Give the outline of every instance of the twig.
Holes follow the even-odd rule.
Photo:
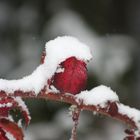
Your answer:
[[[127,124],[130,125],[131,128],[139,129],[137,125],[137,122],[128,116],[119,112],[118,109],[122,104],[118,102],[108,102],[104,108],[100,106],[90,105],[86,105],[81,101],[79,102],[75,96],[71,94],[58,93],[48,92],[46,88],[44,88],[38,95],[37,97],[34,92],[25,92],[25,93],[21,91],[16,91],[12,94],[7,95],[4,91],[1,91],[0,93],[0,97],[4,97],[11,96],[15,97],[18,96],[22,98],[38,98],[52,100],[59,101],[79,106],[80,109],[82,110],[95,111],[99,113],[113,118],[118,120],[122,121]]]
[[[71,134],[71,136],[70,140],[76,140],[77,134],[77,130],[79,118],[81,110],[78,106],[72,105],[70,108],[70,110],[72,114],[72,119],[74,123]]]

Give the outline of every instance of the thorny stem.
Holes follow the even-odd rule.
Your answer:
[[[76,140],[77,136],[77,130],[79,118],[81,110],[78,106],[74,105],[73,104],[70,108],[70,110],[72,114],[72,119],[74,123],[71,133],[71,137],[70,140]]]
[[[113,118],[121,121],[129,125],[130,125],[131,129],[132,128],[138,129],[136,123],[133,119],[126,115],[120,113],[120,111],[119,113],[117,109],[113,111],[116,111],[114,112],[113,113],[113,115],[110,110],[112,110],[112,106],[117,106],[114,108],[116,108],[120,105],[122,104],[118,102],[112,102],[111,104],[109,101],[105,108],[100,107],[102,106],[86,105],[82,102],[79,103],[75,97],[76,96],[63,94],[59,93],[61,94],[48,93],[47,95],[46,93],[46,98],[50,100],[54,100],[63,102],[68,103],[79,106],[80,109],[82,110],[95,111],[99,113]],[[44,95],[40,95],[40,99],[41,98],[43,97],[44,99]]]
[[[135,129],[139,129],[136,122],[131,118],[130,117],[119,112],[117,108],[122,104],[119,102],[108,102],[106,106],[107,107],[102,108],[101,106],[90,105],[86,105],[82,102],[77,101],[76,97],[75,96],[71,94],[57,93],[57,94],[52,92],[48,92],[47,88],[45,86],[44,88],[37,96],[34,92],[30,91],[31,92],[16,91],[13,93],[9,95],[7,95],[5,91],[0,91],[0,97],[4,97],[2,98],[9,96],[13,97],[17,97],[17,96],[25,99],[26,98],[38,98],[52,100],[59,101],[67,103],[74,105],[76,105],[82,110],[95,111],[99,113],[116,119],[122,121],[127,124],[131,126],[130,127]],[[115,110],[113,109],[116,108]]]

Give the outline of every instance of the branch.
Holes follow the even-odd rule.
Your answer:
[[[119,102],[119,99],[115,92],[109,88],[105,86],[100,86],[93,89],[89,91],[82,91],[86,84],[87,77],[86,64],[92,57],[91,53],[88,47],[84,44],[80,42],[76,39],[72,37],[59,37],[54,40],[50,41],[46,43],[45,53],[42,57],[42,62],[32,74],[21,79],[17,80],[10,80],[0,79],[0,120],[8,120],[8,123],[13,121],[8,118],[9,112],[15,106],[20,109],[25,119],[27,125],[29,124],[30,118],[28,110],[25,105],[21,98],[36,98],[52,100],[68,103],[74,105],[76,105],[79,110],[78,113],[74,111],[73,120],[75,115],[77,116],[75,124],[73,128],[72,135],[72,139],[76,140],[76,130],[78,122],[78,118],[81,110],[86,110],[94,112],[95,111],[99,113],[113,118],[122,121],[127,124],[132,128],[137,129],[138,135],[135,133],[136,131],[133,132],[133,137],[140,138],[140,111],[136,109],[124,105]],[[5,139],[7,133],[0,126],[0,132]],[[14,137],[16,129],[12,132]],[[131,135],[131,132],[127,132],[128,135]],[[52,87],[55,86],[59,91]],[[22,134],[20,139],[23,139]],[[71,85],[71,87],[68,86]]]
[[[72,116],[72,119],[74,124],[71,132],[71,136],[70,140],[76,140],[77,138],[77,130],[79,118],[81,110],[81,109],[74,105],[72,105],[69,109]]]
[[[78,106],[81,110],[86,110],[94,112],[95,111],[103,115],[105,115],[121,121],[129,125],[131,126],[129,127],[136,129],[140,129],[139,122],[140,121],[134,119],[138,116],[134,116],[137,114],[140,114],[140,111],[137,110],[124,105],[117,101],[113,102],[109,101],[107,101],[105,107],[103,107],[100,105],[88,105],[84,104],[83,100],[80,100],[75,96],[71,94],[63,93],[59,93],[49,92],[46,87],[37,95],[37,97],[35,93],[31,91],[29,92],[16,91],[13,93],[8,95],[8,96],[18,97],[25,98],[38,98],[51,100],[63,102]],[[6,97],[7,95],[7,94],[3,91],[0,91],[0,97]],[[127,112],[120,112],[120,109],[126,109],[129,108],[129,111]],[[129,115],[129,112],[131,112],[132,111],[136,111],[136,113],[135,113],[130,115],[133,115],[133,117]]]
[[[103,115],[105,115],[121,121],[122,121],[127,124],[131,126],[130,127],[134,128],[139,129],[138,122],[129,117],[128,113],[124,114],[120,112],[119,113],[119,108],[123,107],[122,106],[122,104],[119,102],[110,102],[108,101],[105,107],[101,107],[100,105],[94,106],[96,105],[85,105],[82,100],[81,102],[80,100],[80,102],[74,97],[76,96],[64,94],[59,93],[61,94],[48,93],[48,94],[39,95],[40,98],[46,98],[50,100],[54,100],[63,102],[68,103],[75,105],[76,105],[82,110],[86,110],[94,112],[95,111]],[[127,108],[128,106],[123,105],[124,108],[126,107]]]

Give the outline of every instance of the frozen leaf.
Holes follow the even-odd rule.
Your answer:
[[[28,126],[30,122],[31,118],[27,107],[24,102],[20,97],[16,97],[14,98],[15,102],[19,103],[18,104],[17,108],[19,108],[25,120],[26,126]]]
[[[1,120],[0,118],[0,127],[3,131],[0,132],[4,133],[2,132],[7,132],[13,135],[13,137],[17,140],[23,140],[23,133],[21,128],[19,128],[17,124],[13,122],[12,122],[7,119],[2,118]],[[6,140],[5,138],[4,140]]]
[[[31,118],[30,117],[28,109],[25,104],[23,100],[19,97],[4,97],[6,98],[1,98],[0,103],[0,114],[1,118],[4,117],[8,117],[9,113],[9,111],[15,108],[19,109],[21,112],[25,120],[26,126],[29,124]]]
[[[5,131],[0,128],[0,140],[8,140],[8,138],[6,136],[6,132],[3,132]]]

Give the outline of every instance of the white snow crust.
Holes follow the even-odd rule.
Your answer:
[[[120,112],[122,114],[126,115],[130,118],[135,121],[138,128],[139,130],[140,128],[140,111],[134,108],[132,108],[128,106],[121,104],[119,104],[118,107],[118,112]]]
[[[10,133],[6,131],[4,132],[6,132],[6,136],[8,139],[9,140],[16,140],[16,138]]]
[[[4,104],[0,104],[0,108],[7,107],[11,107],[12,105],[12,103],[2,103]]]
[[[118,102],[117,104],[118,108],[118,111],[119,113],[127,116],[135,122],[138,129],[140,129],[140,111],[134,108],[132,108],[128,106],[124,105],[120,103],[119,103],[119,99],[116,93],[110,88],[103,85],[96,87],[89,91],[83,91],[80,93],[76,95],[77,101],[82,100],[85,105],[93,105],[102,107],[106,107],[107,104],[106,104],[108,101],[113,102]]]
[[[82,91],[81,93],[76,95],[76,96],[78,100],[83,100],[83,103],[86,105],[93,105],[97,106],[98,105],[102,107],[105,107],[107,102],[109,101],[113,102],[115,101],[119,101],[119,99],[116,93],[110,89],[110,88],[103,85],[96,87],[89,91]]]
[[[27,107],[23,100],[22,101],[21,97],[15,97],[15,99],[13,100],[18,101],[16,102],[20,105],[18,106],[21,106],[23,110],[27,112],[29,116],[29,112]]]
[[[45,85],[48,79],[52,77],[60,63],[68,58],[73,56],[77,58],[86,62],[90,60],[92,57],[91,53],[90,52],[89,47],[82,43],[77,39],[73,37],[68,36],[65,36],[61,37],[57,37],[57,38],[46,43],[46,48],[45,46],[46,54],[44,64],[40,65],[31,75],[21,78],[23,79],[15,80],[8,80],[0,79],[0,89],[1,91],[5,91],[7,94],[11,94],[18,90],[25,92],[29,92],[32,91],[37,95]]]

